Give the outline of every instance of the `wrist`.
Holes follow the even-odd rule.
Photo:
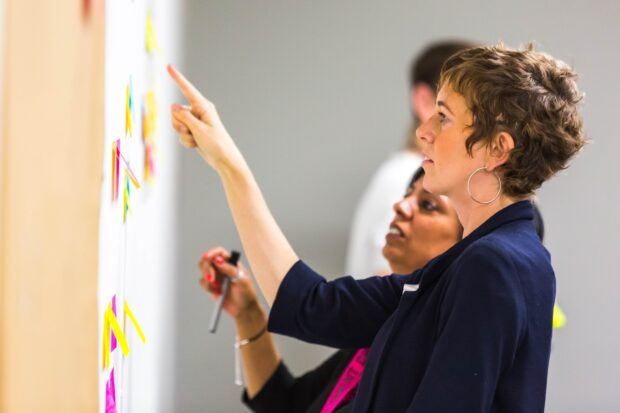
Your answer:
[[[240,348],[248,345],[258,340],[262,337],[267,333],[267,326],[265,325],[261,330],[254,335],[254,336],[243,339],[237,338],[236,342],[235,343],[235,348],[239,349]]]
[[[267,319],[265,312],[260,304],[256,301],[248,306],[239,313],[235,319],[235,321],[238,327],[247,327],[259,324],[264,325]]]
[[[253,179],[252,174],[246,162],[241,154],[240,152],[237,156],[222,160],[215,165],[214,168],[224,183],[229,182],[239,185],[243,182],[251,182]]]

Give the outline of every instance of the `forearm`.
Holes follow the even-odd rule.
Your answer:
[[[247,393],[250,399],[256,396],[271,377],[276,369],[280,361],[280,357],[277,351],[272,335],[266,331],[259,338],[239,348],[242,360]],[[267,326],[267,318],[263,309],[258,304],[245,313],[235,318],[238,337],[242,340],[254,336]]]
[[[287,272],[298,259],[298,258],[273,217],[253,176],[244,160],[233,166],[219,168],[219,172],[231,211],[234,220],[247,257],[254,275],[269,305],[272,305],[280,285]]]

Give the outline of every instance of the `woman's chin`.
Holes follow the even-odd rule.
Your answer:
[[[432,191],[433,185],[434,187],[431,177],[430,178],[429,174],[425,174],[422,180],[422,185],[425,190],[431,193],[435,193]]]
[[[391,269],[393,268],[393,264],[396,259],[393,249],[389,244],[385,244],[382,250],[382,253],[383,257],[387,260],[389,264]]]
[[[425,175],[423,179],[422,185],[424,189],[425,190],[430,193],[437,196],[442,195],[446,195],[446,191],[445,188],[442,188],[441,185],[432,178]]]

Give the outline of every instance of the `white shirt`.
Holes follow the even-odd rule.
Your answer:
[[[382,249],[385,243],[385,236],[388,231],[390,223],[394,217],[393,204],[403,197],[413,174],[423,161],[421,156],[408,150],[401,150],[383,162],[372,178],[357,206],[352,223],[348,247],[346,266],[346,273],[358,278],[364,278],[371,275],[391,273],[388,263],[382,255]]]

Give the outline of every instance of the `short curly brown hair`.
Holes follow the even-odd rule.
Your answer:
[[[473,116],[472,133],[465,143],[471,156],[474,144],[480,141],[489,144],[498,133],[507,132],[513,137],[515,145],[507,161],[498,171],[502,178],[503,194],[519,198],[529,196],[558,171],[566,168],[569,161],[587,142],[582,127],[582,120],[579,109],[582,96],[576,85],[576,73],[566,64],[546,54],[534,51],[531,44],[524,50],[513,50],[500,45],[476,47],[457,53],[447,60],[442,69],[439,86],[448,85],[456,92],[463,96]]]

